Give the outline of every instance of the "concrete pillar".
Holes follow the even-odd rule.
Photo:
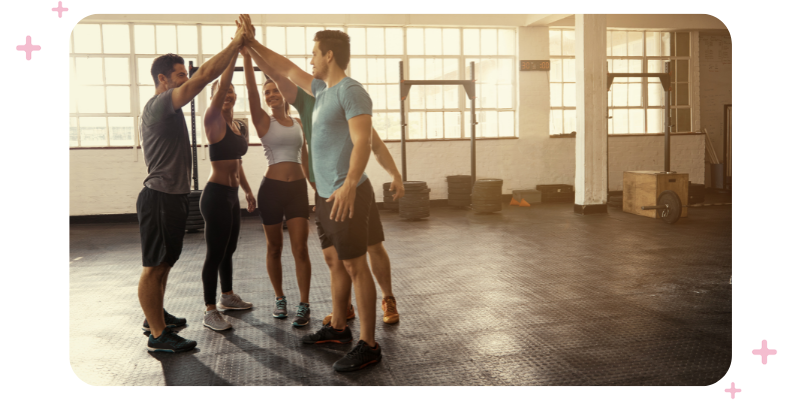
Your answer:
[[[589,15],[575,14],[575,33],[577,96],[577,118],[575,193],[575,213],[582,214],[607,213],[608,184],[607,174],[608,144],[607,94],[606,83],[607,79],[606,48],[606,15]]]

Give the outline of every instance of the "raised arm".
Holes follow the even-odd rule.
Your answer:
[[[373,126],[372,130],[371,149],[376,158],[377,162],[392,176],[392,182],[390,187],[390,191],[394,191],[393,200],[396,201],[404,196],[404,187],[402,177],[396,165],[390,152],[376,131]]]
[[[315,182],[312,182],[310,178],[311,178],[309,165],[308,160],[309,159],[308,154],[308,143],[303,135],[303,144],[301,148],[301,167],[305,176],[307,180],[314,190],[316,190]],[[299,118],[296,118],[297,123],[301,126],[302,130],[302,124]]]
[[[297,93],[297,85],[293,83],[290,79],[285,76],[280,74],[267,63],[257,52],[253,51],[252,52],[248,51],[253,61],[258,65],[259,69],[273,80],[287,103],[292,104],[295,102]],[[310,93],[310,84],[309,86],[308,93]]]
[[[242,48],[241,53],[243,57],[244,70],[248,94],[248,98],[251,114],[256,131],[259,138],[264,136],[268,132],[271,120],[266,112],[261,106],[260,93],[255,80],[254,70],[251,57],[246,48]]]
[[[225,125],[226,123],[222,115],[222,106],[230,86],[235,67],[236,57],[233,57],[229,62],[228,66],[223,73],[216,91],[213,96],[211,102],[206,111],[204,121],[206,129],[206,135],[210,145],[222,140],[226,130]]]
[[[176,110],[187,104],[211,82],[221,74],[229,64],[230,60],[236,56],[239,49],[243,44],[246,37],[252,35],[252,29],[248,18],[246,24],[240,25],[233,40],[224,50],[205,62],[189,80],[179,87],[173,90],[172,96],[173,106]]]

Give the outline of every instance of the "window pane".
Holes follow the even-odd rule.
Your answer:
[[[480,55],[480,33],[478,29],[463,29],[464,55]]]
[[[442,34],[441,29],[437,28],[425,28],[425,55],[442,55]]]
[[[676,95],[677,99],[677,105],[681,106],[682,105],[689,105],[689,87],[688,83],[678,83],[676,86],[677,91]]]
[[[378,135],[382,140],[386,140],[387,132],[388,128],[387,123],[387,117],[386,113],[382,113],[374,112],[372,116],[372,126],[378,134]]]
[[[628,72],[628,60],[617,59],[613,59],[609,64],[612,73],[624,73]],[[628,82],[629,78],[623,78],[614,78],[613,83],[623,83]]]
[[[110,146],[133,146],[133,138],[134,126],[132,117],[109,117],[108,122],[110,133]]]
[[[424,49],[423,30],[420,28],[408,28],[406,32],[407,36],[407,50],[409,55],[424,55]]]
[[[648,83],[648,106],[664,106],[664,91],[662,85],[659,83]]]
[[[476,111],[475,114],[476,121],[479,124],[475,125],[472,125],[471,112],[467,111],[463,113],[464,117],[464,138],[471,138],[472,133],[472,127],[474,126],[475,134],[475,138],[481,137],[481,131],[483,127],[481,123],[482,119],[480,111]]]
[[[443,86],[444,90],[444,108],[450,109],[459,107],[459,92],[460,94],[459,86],[453,85],[446,85],[448,86]]]
[[[386,86],[387,104],[387,108],[393,110],[399,110],[400,106],[400,92],[399,85],[395,84],[391,84]]]
[[[266,27],[266,39],[267,47],[277,53],[282,55],[287,54],[286,49],[286,33],[284,27],[277,27],[270,26]]]
[[[156,25],[156,48],[158,54],[177,53],[177,40],[176,27],[171,25]]]
[[[461,112],[444,112],[444,138],[461,138]]]
[[[471,79],[471,63],[474,62],[475,69],[474,72],[474,78],[479,82],[481,82],[481,72],[480,74],[481,66],[481,59],[467,58],[465,60],[465,79]]]
[[[576,82],[575,59],[563,59],[563,82]]]
[[[156,54],[155,45],[155,29],[153,25],[134,25],[134,33],[135,53],[140,54]]]
[[[642,84],[638,83],[628,83],[628,106],[635,107],[642,107]]]
[[[399,77],[399,62],[402,59],[396,58],[389,58],[385,59],[386,73],[386,83],[399,83],[400,78]],[[408,68],[407,62],[404,66],[404,68]]]
[[[351,55],[366,55],[366,36],[365,28],[348,28],[348,32],[347,32],[350,37]]]
[[[562,84],[558,83],[550,83],[550,93],[551,107],[563,107],[562,98]]]
[[[350,76],[355,80],[363,84],[368,82],[367,74],[366,59],[358,58],[352,58],[350,62]]]
[[[368,75],[369,83],[386,83],[385,75],[386,67],[384,59],[367,59]]]
[[[627,51],[629,56],[643,56],[643,32],[628,32],[628,47]]]
[[[612,56],[627,56],[627,31],[612,31],[611,35],[612,43]]]
[[[551,56],[556,55],[562,55],[561,46],[561,30],[550,30],[549,33],[549,47]]]
[[[369,93],[373,103],[373,109],[386,109],[386,85],[369,85],[370,89]]]
[[[690,32],[678,32],[676,35],[676,55],[679,57],[690,57]]]
[[[424,86],[425,91],[426,95],[426,109],[443,109],[443,99],[442,86]]]
[[[644,109],[630,109],[628,117],[629,117],[629,133],[638,134],[645,133],[645,123],[644,119],[645,111]]]
[[[302,27],[286,27],[287,49],[287,54],[298,55],[306,55],[306,47],[305,43],[306,39],[305,34],[305,29]],[[353,43],[353,37],[351,34],[351,43]],[[351,50],[352,50],[354,46],[351,46]],[[353,51],[352,54],[356,54]]]
[[[127,58],[105,58],[105,78],[106,84],[130,84],[129,69],[129,62]]]
[[[498,54],[503,55],[515,55],[516,42],[515,41],[515,31],[510,29],[498,29],[499,41],[499,50]]]
[[[479,113],[483,115],[482,123],[481,136],[484,137],[498,137],[497,115],[497,111],[483,111]]]
[[[389,122],[388,121],[389,126],[388,131],[388,138],[391,140],[400,140],[400,117],[399,113],[389,113],[387,117]]]
[[[671,52],[671,34],[668,32],[662,32],[660,33],[661,37],[661,56],[670,56]]]
[[[79,146],[78,145],[78,135],[77,118],[75,117],[70,117],[69,141],[70,148],[71,147]]]
[[[663,119],[664,109],[658,109],[648,108],[647,111],[647,133],[652,134],[664,133],[664,123]]]
[[[153,85],[146,86],[138,86],[139,106],[139,115],[141,115],[143,109],[146,104],[151,98],[155,96],[155,90]],[[202,93],[196,97],[196,101],[197,100],[203,93]]]
[[[660,43],[661,45],[660,38],[660,33],[656,32],[646,32],[646,54],[648,57],[653,56],[658,56],[661,54]]]
[[[647,73],[663,73],[664,69],[664,60],[647,60]],[[648,78],[648,82],[655,83],[660,82],[659,78],[650,77],[652,78]]]
[[[77,24],[73,30],[74,49],[75,53],[101,53],[100,32],[100,25],[94,24]]]
[[[314,38],[317,32],[324,29],[317,27],[308,27],[305,29],[306,35],[304,42],[306,48],[304,54],[308,55],[312,54],[315,43]]]
[[[155,58],[138,58],[137,61],[138,83],[144,85],[151,85],[155,86],[155,83],[151,75],[151,69],[154,59]]]
[[[437,80],[441,79],[442,75],[443,67],[442,59],[425,59],[425,80]]]
[[[428,112],[426,115],[426,134],[427,138],[440,139],[444,137],[443,118],[443,113],[439,112]]]
[[[563,101],[565,107],[576,107],[576,83],[565,83],[563,87]]]
[[[70,113],[77,113],[77,97],[80,87],[76,75],[75,66],[74,68],[75,61],[72,56],[70,59]]]
[[[550,115],[550,135],[557,135],[563,133],[563,119],[562,110],[551,110]]]
[[[458,29],[442,29],[443,39],[443,54],[448,55],[461,55],[460,34]]]
[[[499,112],[499,137],[511,137],[515,136],[514,121],[514,112]]]
[[[309,64],[309,60],[307,58],[299,57],[289,57],[291,58],[287,58],[296,65],[298,66],[306,72],[311,73],[312,66]]]
[[[106,133],[107,135],[106,120],[104,117],[82,117],[80,120],[80,139],[82,147],[103,147],[107,146]]]
[[[481,29],[481,55],[497,55],[497,29]]]
[[[613,109],[611,115],[613,116],[612,120],[613,124],[613,134],[625,134],[629,133],[628,122],[628,109]]]
[[[498,85],[497,88],[498,103],[497,108],[511,108],[513,103],[513,85]]]
[[[563,82],[562,67],[562,59],[551,59],[550,82]]]
[[[425,86],[416,85],[411,87],[408,95],[409,99],[409,107],[412,109],[425,109]]]
[[[107,113],[130,113],[131,109],[130,104],[130,88],[126,86],[110,86],[106,88],[107,102]]]
[[[197,26],[178,26],[177,29],[178,55],[195,55],[199,53],[198,47]]]
[[[104,91],[102,86],[84,86],[86,87],[80,88],[77,96],[78,102],[78,111],[81,113],[105,113],[105,98]]]
[[[480,84],[481,90],[481,108],[497,108],[497,90],[496,85],[492,84]]]
[[[79,57],[75,59],[77,76],[79,85],[103,85],[102,62],[102,58],[81,58]]]
[[[678,132],[691,132],[691,109],[687,108],[681,108],[677,110],[677,122]]]
[[[562,33],[562,49],[563,55],[567,55],[574,56],[575,54],[575,31],[571,30],[563,30]]]
[[[403,32],[402,28],[385,28],[386,42],[386,54],[391,55],[400,55],[404,54],[403,37]]]
[[[475,88],[475,108],[479,110],[482,106],[481,95],[482,97],[482,86],[476,83]],[[465,99],[465,104],[467,108],[471,107],[471,103],[472,99],[466,98]]]
[[[627,90],[627,84],[621,83],[613,83],[611,88],[612,94],[612,104],[609,106],[618,107],[628,107]]]
[[[563,133],[569,134],[572,133],[577,133],[577,115],[576,110],[564,110],[563,119]]]
[[[424,122],[424,117],[425,113],[421,112],[416,112],[412,113],[409,113],[408,134],[408,139],[425,139]]]
[[[677,60],[677,69],[676,82],[689,82],[689,60]],[[676,63],[674,62],[671,64],[673,65]]]
[[[505,84],[511,84],[513,79],[513,75],[514,71],[513,66],[513,61],[510,59],[497,59],[498,66],[497,71],[497,82]]]
[[[443,74],[442,79],[451,80],[456,80],[460,79],[459,76],[459,64],[457,59],[443,59]]]
[[[104,52],[108,54],[126,54],[130,53],[130,44],[129,27],[126,25],[102,25],[103,32]]]
[[[202,52],[205,54],[214,54],[219,53],[222,49],[222,41],[221,26],[201,26],[202,44]]]
[[[370,54],[381,55],[385,54],[384,47],[384,28],[367,28],[367,53]]]
[[[425,80],[425,59],[417,58],[413,58],[409,60],[409,69],[408,73],[409,77],[409,80]]]

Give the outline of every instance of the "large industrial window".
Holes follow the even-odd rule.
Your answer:
[[[665,32],[609,30],[607,36],[608,71],[612,73],[663,73],[664,61],[670,61],[674,73],[670,94],[671,132],[689,132],[693,130],[691,112],[691,57],[689,32]],[[615,78],[608,96],[609,134],[663,134],[664,92],[658,78],[648,78],[647,83],[640,78]],[[550,35],[551,70],[550,75],[550,96],[551,102],[550,135],[575,133],[577,124],[576,103],[574,30],[552,29]]]
[[[477,85],[477,136],[483,138],[516,137],[515,68],[516,62],[516,29],[466,28],[327,26],[256,26],[259,41],[308,71],[314,34],[321,29],[342,29],[351,36],[351,60],[347,73],[367,88],[373,102],[373,125],[385,140],[400,140],[399,61],[404,61],[404,79],[469,79],[469,62],[475,61]],[[71,38],[70,65],[71,78],[70,125],[70,147],[129,147],[135,144],[142,109],[155,92],[150,66],[155,57],[171,52],[183,56],[187,69],[191,60],[197,67],[221,51],[235,32],[234,25],[183,24],[97,23],[76,25]],[[407,139],[433,140],[469,137],[470,105],[461,86],[416,86],[411,89],[406,109],[408,126]],[[238,99],[233,112],[236,118],[249,118],[249,107],[243,72],[235,72],[233,80]],[[196,97],[196,124],[199,144],[204,142],[202,118],[209,100],[208,88]],[[190,127],[190,108],[187,104],[182,110]],[[250,135],[251,143],[258,143],[257,135]],[[257,83],[263,83],[262,74],[256,74]],[[236,66],[243,65],[240,57]]]

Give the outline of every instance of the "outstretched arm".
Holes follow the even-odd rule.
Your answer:
[[[253,61],[258,65],[259,69],[272,79],[276,84],[279,91],[287,103],[293,104],[296,99],[297,91],[297,86],[288,77],[280,74],[256,52],[250,52]],[[307,92],[310,93],[310,84]]]
[[[377,161],[392,177],[392,182],[389,190],[395,192],[393,196],[393,201],[396,201],[404,196],[404,187],[401,175],[396,165],[390,152],[376,131],[373,126],[371,145],[372,151],[375,156]]]
[[[259,90],[255,81],[254,69],[252,65],[252,60],[250,55],[246,48],[242,48],[241,53],[243,56],[244,71],[246,80],[246,84],[248,92],[248,98],[251,115],[258,137],[261,138],[268,132],[271,120],[266,112],[261,106]]]
[[[226,123],[222,115],[222,106],[231,83],[237,57],[233,57],[230,61],[228,66],[223,73],[218,87],[212,98],[211,102],[206,111],[204,122],[206,129],[206,135],[210,144],[214,144],[221,140],[225,133],[226,129],[225,127]]]

